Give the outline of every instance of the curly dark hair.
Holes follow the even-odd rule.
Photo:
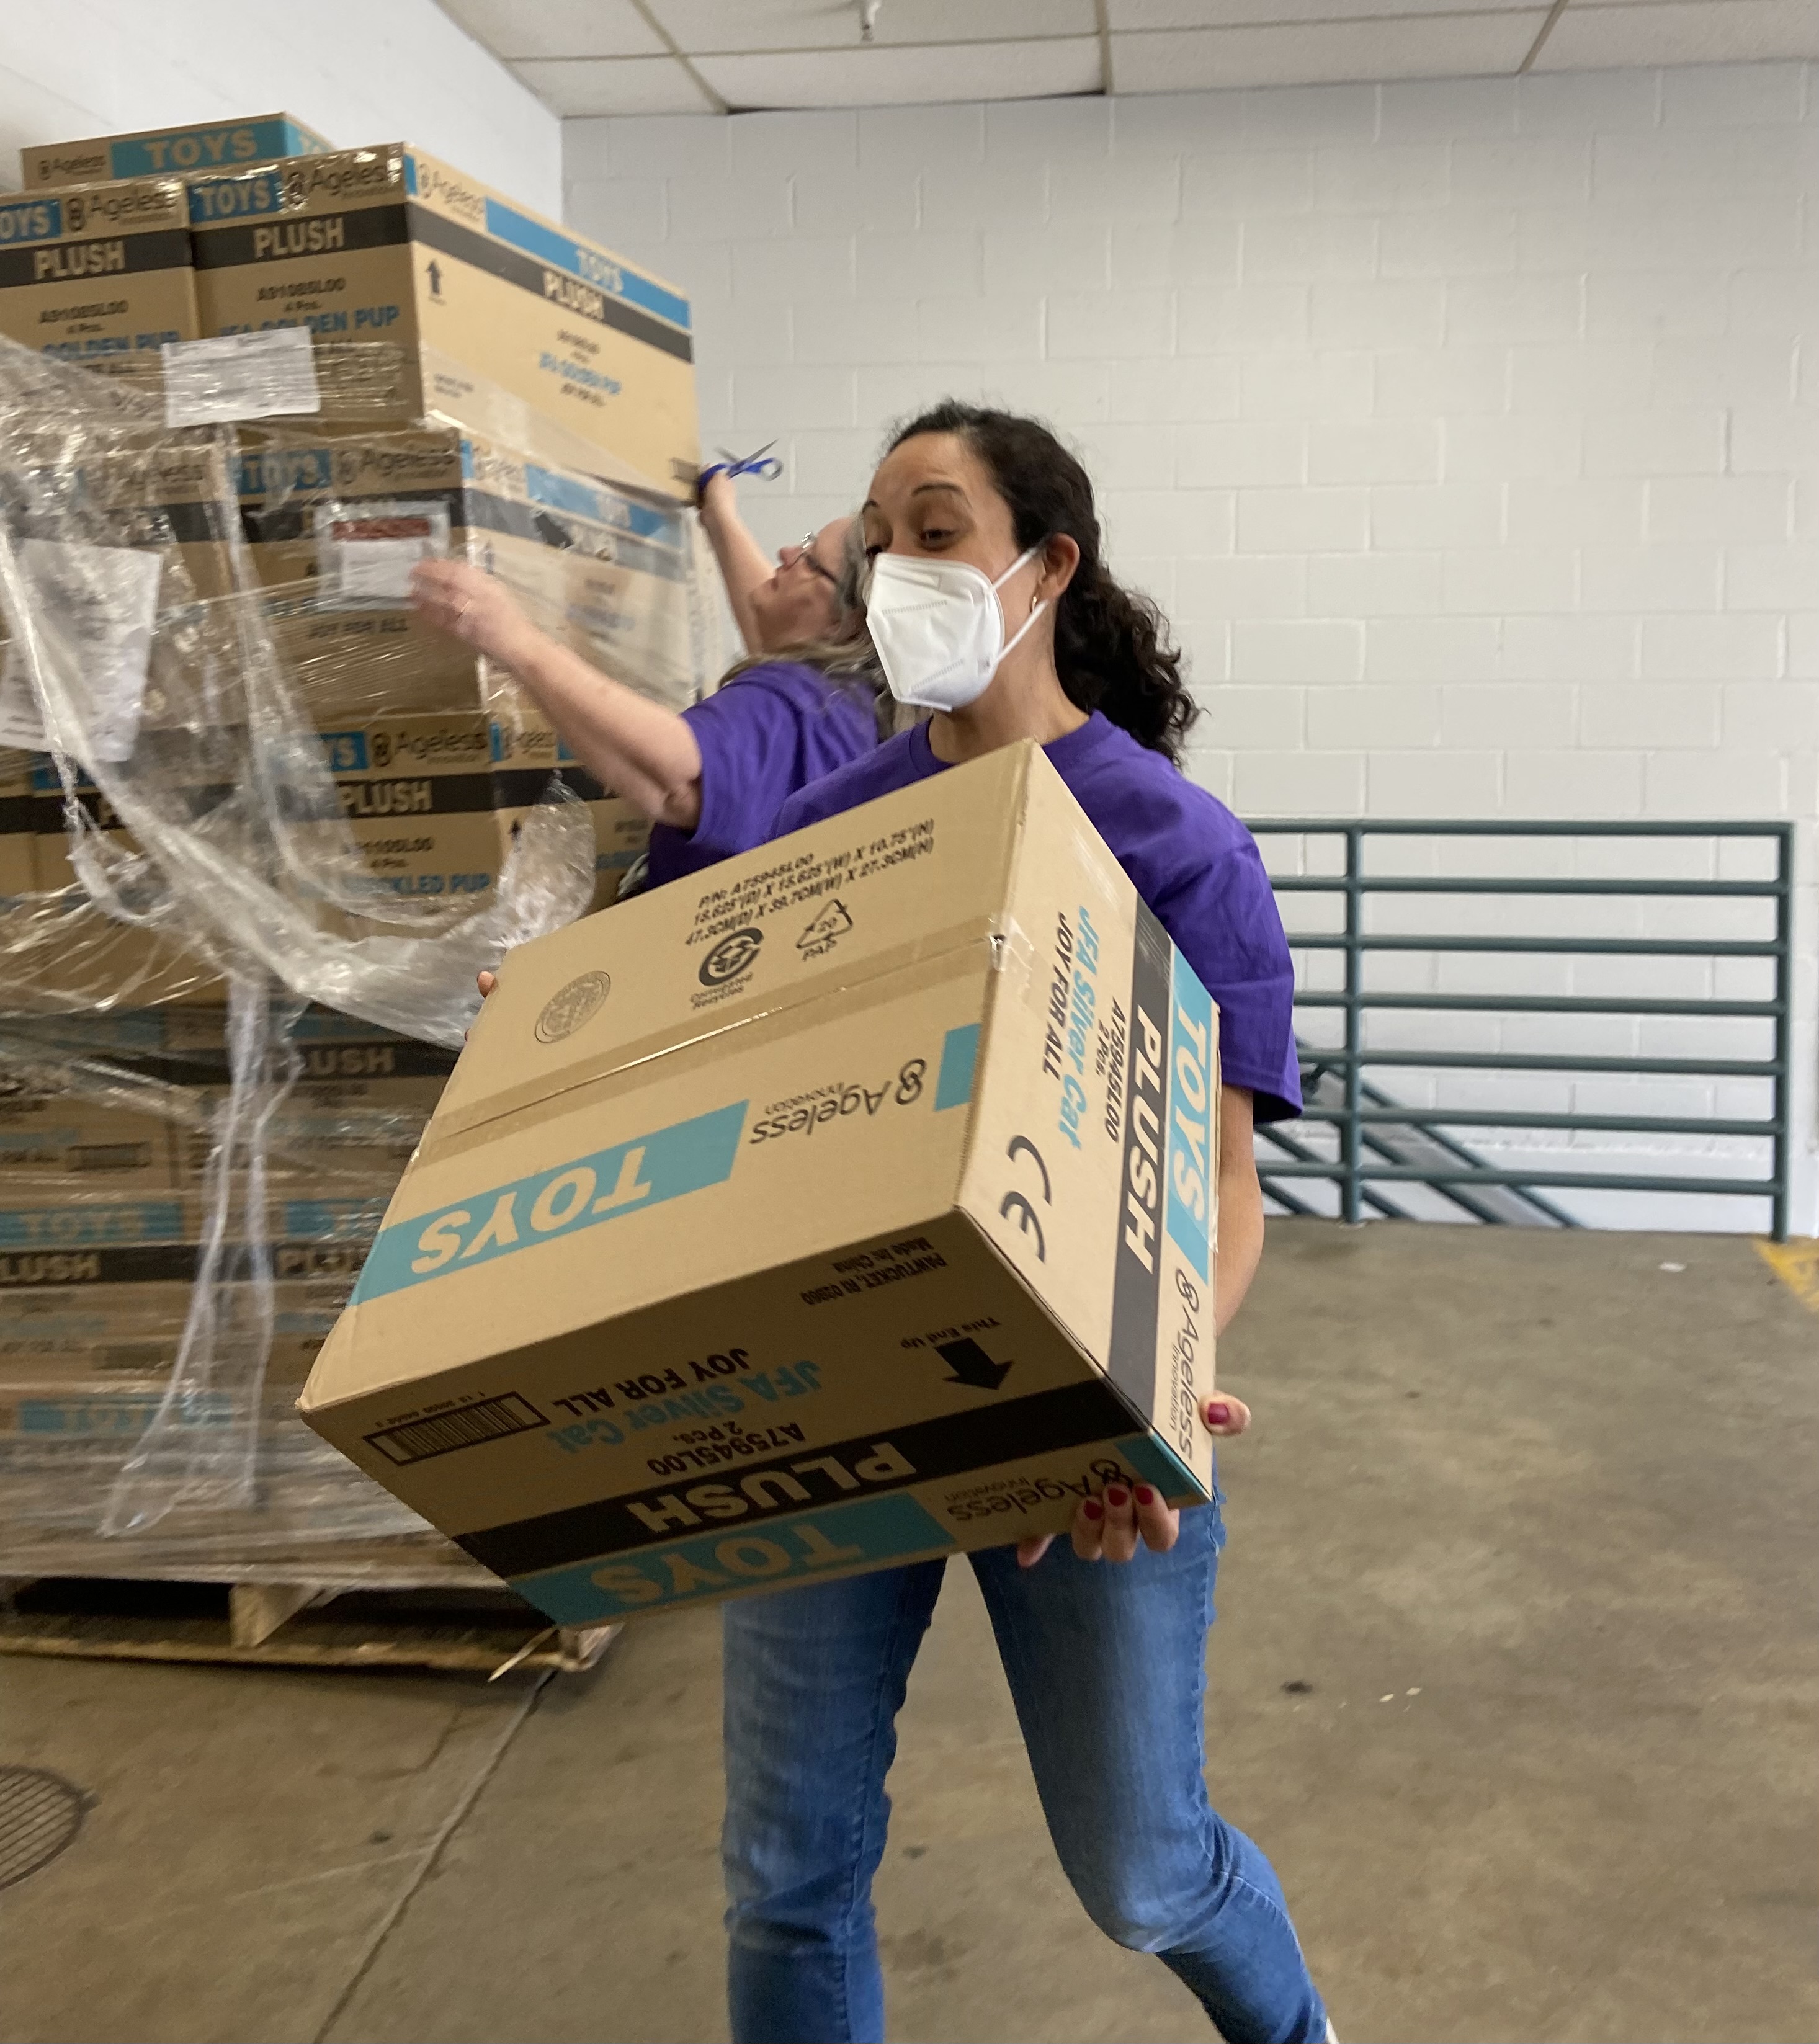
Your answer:
[[[1046,424],[1033,418],[948,398],[897,427],[890,440],[890,451],[918,435],[948,433],[961,437],[984,463],[1012,513],[1017,544],[1026,549],[1065,532],[1080,548],[1079,564],[1056,611],[1055,640],[1056,669],[1066,694],[1081,709],[1099,711],[1144,744],[1179,764],[1185,738],[1200,710],[1181,677],[1182,655],[1169,641],[1167,624],[1151,598],[1123,589],[1106,567],[1092,485],[1083,467]]]

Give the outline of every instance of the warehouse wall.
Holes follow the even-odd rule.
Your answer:
[[[696,297],[706,440],[742,448],[778,438],[787,484],[744,493],[763,537],[781,542],[856,498],[889,419],[942,392],[984,393],[1050,416],[1083,447],[1100,482],[1116,561],[1174,615],[1206,705],[1191,770],[1247,816],[1813,818],[1819,736],[1818,94],[1809,68],[1776,65],[1100,101],[566,123],[568,216],[577,225],[674,277]],[[1711,1024],[1516,1022],[1454,1016],[1408,1041],[1676,1053]],[[1810,887],[1798,909],[1797,1226],[1819,1226],[1812,1153],[1815,984]],[[1689,1080],[1617,1089],[1632,1111],[1761,1112],[1763,1089]],[[1591,1203],[1593,1218],[1735,1226],[1740,1210],[1703,1200]],[[1608,1104],[1613,1089],[1537,1077],[1498,1102],[1554,1111]],[[1523,962],[1523,985],[1586,992],[1594,970]],[[1595,982],[1685,992],[1646,962],[1617,961]],[[1471,1081],[1410,1076],[1406,1095],[1460,1102]],[[1445,985],[1509,988],[1510,980],[1454,962]],[[1724,1145],[1699,1140],[1689,1169],[1730,1169]]]
[[[524,86],[429,0],[310,0],[307,5],[252,6],[228,0],[17,0],[0,13],[0,189],[17,185],[17,150],[23,144],[286,110],[348,147],[379,140],[410,140],[542,211],[560,214],[560,123]]]

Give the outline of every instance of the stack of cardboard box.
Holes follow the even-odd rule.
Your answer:
[[[24,194],[0,201],[0,336],[165,398],[224,340],[228,383],[271,332],[308,332],[307,397],[237,428],[237,471],[221,440],[173,428],[84,459],[83,539],[162,554],[159,615],[133,759],[206,828],[216,809],[244,797],[221,770],[221,733],[167,661],[230,672],[233,619],[250,607],[324,759],[374,888],[415,901],[485,903],[528,809],[558,778],[593,812],[600,905],[643,847],[643,821],[584,772],[507,675],[417,621],[406,594],[414,561],[444,554],[490,567],[552,634],[609,674],[678,709],[697,692],[686,505],[698,464],[687,304],[671,287],[402,143],[339,152],[287,114],[44,147],[23,152]],[[299,1428],[288,1411],[453,1061],[450,1053],[316,1009],[289,1033],[302,1071],[269,1117],[260,1193],[230,1186],[225,1248],[206,1261],[212,1143],[229,1083],[229,1024],[217,962],[88,901],[71,862],[65,786],[47,756],[0,751],[0,940],[13,968],[0,1051],[0,1549],[43,1536],[37,1566],[68,1568],[106,1485],[165,1394],[203,1270],[214,1270],[212,1365],[182,1417],[202,1431],[258,1401],[267,1439],[260,1512],[217,1519],[223,1559],[250,1541],[332,1537],[413,1523]],[[134,843],[101,788],[76,786],[92,842],[129,859]]]

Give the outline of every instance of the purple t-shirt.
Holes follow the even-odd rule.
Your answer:
[[[840,683],[808,665],[779,660],[750,668],[685,713],[702,754],[701,815],[692,832],[659,824],[652,831],[647,868],[652,886],[691,874],[765,841],[781,804],[808,783],[871,751],[877,744],[877,724],[870,690],[863,682]]]
[[[1186,779],[1170,762],[1095,712],[1083,726],[1045,747],[1045,753],[1161,924],[1219,1005],[1222,1080],[1252,1092],[1259,1123],[1299,1114],[1302,1100],[1293,1027],[1293,969],[1282,922],[1254,839],[1217,798]],[[919,724],[793,796],[784,804],[771,835],[778,837],[945,770],[931,748],[927,724]]]

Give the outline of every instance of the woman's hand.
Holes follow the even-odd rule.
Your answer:
[[[1085,1497],[1077,1508],[1070,1535],[1075,1555],[1083,1561],[1130,1562],[1140,1544],[1157,1553],[1168,1552],[1178,1538],[1179,1512],[1167,1504],[1159,1493],[1149,1485],[1111,1484],[1097,1497]],[[1251,1423],[1249,1408],[1230,1394],[1221,1394],[1202,1403],[1201,1422],[1216,1438],[1232,1438],[1244,1431]],[[1031,1567],[1044,1556],[1056,1535],[1029,1537],[1017,1544],[1019,1566]]]
[[[467,563],[456,560],[433,560],[417,563],[412,573],[412,603],[417,613],[430,624],[506,666],[513,664],[514,657],[536,635],[536,629],[510,592],[496,578]]]
[[[480,970],[477,975],[477,983],[483,1001],[494,991],[498,983],[497,975],[490,970]],[[463,1043],[467,1041],[469,1032],[463,1032]]]

